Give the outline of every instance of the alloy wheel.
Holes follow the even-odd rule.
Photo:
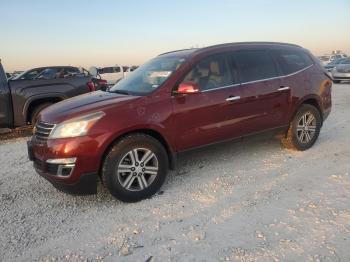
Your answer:
[[[317,126],[316,127],[317,123],[315,116],[310,112],[306,112],[306,113],[302,115],[299,119],[297,129],[297,136],[299,141],[304,144],[309,143],[313,138],[315,134]]]
[[[130,191],[140,191],[150,186],[156,177],[158,173],[159,166],[157,157],[151,150],[143,148],[135,148],[124,155],[118,165],[117,170],[117,177],[119,181],[123,188]]]

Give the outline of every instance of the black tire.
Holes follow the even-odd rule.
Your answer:
[[[315,107],[311,105],[307,104],[303,104],[299,109],[293,118],[292,122],[291,122],[287,132],[282,138],[281,141],[284,147],[295,150],[302,151],[306,150],[313,146],[317,139],[319,135],[322,124],[322,119],[320,111]],[[313,134],[311,140],[302,142],[300,138],[304,136],[301,134],[303,131],[298,130],[298,124],[300,123],[302,116],[306,115],[306,113],[309,117],[309,113],[313,115],[315,120],[315,128],[313,133],[309,129],[305,129],[311,137],[310,133]]]
[[[166,150],[160,142],[151,136],[144,134],[138,133],[136,134],[132,134],[125,137],[115,143],[105,158],[102,171],[102,181],[112,195],[123,202],[136,202],[150,197],[156,193],[164,183],[168,169],[168,156]],[[136,191],[131,191],[123,186],[121,179],[125,178],[124,183],[128,179],[129,175],[134,174],[134,172],[129,172],[120,174],[118,171],[119,166],[128,154],[128,153],[135,149],[145,149],[151,151],[155,155],[158,168],[157,172],[151,183],[143,189]],[[132,178],[135,184],[139,183],[138,177]],[[148,177],[147,183],[151,179],[151,175],[143,174]],[[147,164],[145,160],[145,166]],[[139,161],[134,161],[140,163]]]
[[[53,104],[54,103],[47,102],[49,103],[44,103],[37,106],[36,106],[31,115],[31,121],[30,121],[32,125],[35,125],[36,122],[39,114],[42,110]]]
[[[342,82],[339,80],[333,80],[333,83],[337,84]]]

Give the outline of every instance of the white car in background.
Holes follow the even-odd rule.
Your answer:
[[[332,62],[337,59],[346,58],[347,56],[346,54],[342,53],[337,53],[335,54],[331,54],[320,56],[317,58],[323,63],[321,64],[326,65]]]
[[[114,66],[98,68],[96,67],[90,67],[89,72],[93,75],[100,75],[103,79],[107,81],[107,86],[112,86],[127,75],[128,74],[133,71],[138,67],[134,66],[130,66],[132,67],[126,66],[122,66],[116,65]]]
[[[350,81],[350,57],[345,59],[344,59],[332,69],[331,73],[333,78],[333,82],[335,83],[339,83],[342,81]]]

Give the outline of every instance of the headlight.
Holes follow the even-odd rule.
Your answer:
[[[77,118],[65,121],[59,124],[57,124],[50,134],[49,139],[62,138],[75,137],[82,136],[86,135],[88,131],[98,120],[102,118],[105,114],[104,112],[98,112],[91,114],[87,115]]]

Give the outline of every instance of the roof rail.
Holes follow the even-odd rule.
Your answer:
[[[198,50],[203,50],[220,47],[239,45],[254,45],[258,44],[265,45],[279,45],[292,46],[302,48],[301,46],[294,44],[278,42],[262,42],[256,41],[258,42],[236,42],[220,44],[209,46],[200,49]]]
[[[199,49],[197,48],[188,48],[186,49],[181,49],[167,52],[159,54],[158,56],[159,56],[172,53],[183,51],[192,50]]]

